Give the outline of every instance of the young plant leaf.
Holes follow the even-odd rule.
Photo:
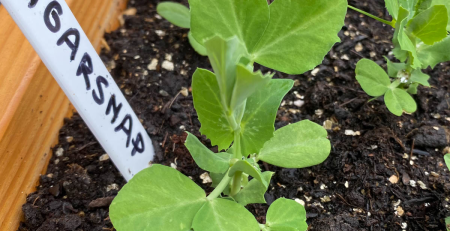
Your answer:
[[[258,157],[261,160],[274,165],[287,168],[302,168],[316,165],[323,162],[329,155],[331,148],[330,142],[327,138],[327,131],[321,126],[308,120],[304,120],[302,121],[288,125],[275,131],[273,138],[266,142]]]
[[[356,78],[359,83],[364,91],[370,96],[377,97],[385,94],[391,82],[388,75],[386,73],[380,66],[371,60],[367,59],[362,59],[357,63],[356,68]]]
[[[448,218],[445,218],[446,228],[447,231],[450,231],[450,217],[446,217]]]
[[[417,83],[414,83],[410,84],[410,85],[407,90],[408,93],[413,95],[417,94],[418,90],[418,88],[419,84]]]
[[[230,39],[226,40],[220,37],[216,36],[204,42],[204,45],[207,51],[208,56],[214,71],[220,91],[221,101],[229,110],[234,87],[235,87],[237,67],[237,65],[241,59],[245,54],[245,50],[242,44],[238,38],[234,37]]]
[[[402,33],[404,29],[408,20],[407,19],[408,15],[410,14],[405,8],[401,7],[399,9],[398,18],[395,25],[395,30],[393,38],[393,42],[394,46],[393,52],[396,58],[400,60],[401,62],[405,62],[408,57],[408,52],[402,49],[399,42],[399,35],[401,31]]]
[[[270,231],[305,231],[309,228],[306,222],[306,211],[304,207],[300,204],[292,200],[281,198],[273,202],[269,208],[267,213],[266,220],[266,227],[268,227]]]
[[[206,48],[202,45],[192,36],[192,32],[190,30],[188,34],[188,39],[191,45],[195,51],[199,54],[203,56],[206,56],[207,54]]]
[[[208,137],[211,141],[212,145],[218,145],[219,150],[228,149],[230,146],[234,138],[233,128],[229,125],[226,113],[222,104],[219,87],[215,74],[207,70],[198,68],[192,78],[192,83],[194,106],[197,112],[199,120],[201,124],[200,132]]]
[[[196,231],[212,231],[210,230],[219,231],[259,231],[259,225],[253,215],[241,205],[235,202],[225,199],[217,198],[207,202],[200,210],[196,215],[193,221],[192,228]],[[165,231],[171,231],[170,229]]]
[[[265,142],[272,138],[275,129],[274,124],[279,106],[283,98],[292,87],[294,82],[292,80],[284,79],[272,79],[265,87],[258,90],[247,99],[246,108],[241,124],[241,149],[243,154],[247,156],[248,154],[259,153]]]
[[[442,62],[450,61],[450,36],[446,37],[443,41],[436,43],[435,44],[431,46],[424,44],[420,44],[418,47],[418,56],[423,64],[421,69],[425,69],[429,67],[433,68],[438,64]]]
[[[413,82],[418,83],[424,86],[430,87],[430,85],[428,81],[430,77],[429,75],[425,74],[419,69],[415,69],[411,74],[410,80]]]
[[[446,164],[446,165],[450,172],[450,154],[446,154],[445,156],[444,154],[444,160]]]
[[[134,176],[122,189],[115,198],[110,207],[110,218],[115,228],[119,231],[165,231],[169,230],[178,231],[187,231],[191,228],[193,219],[197,213],[207,201],[204,190],[198,186],[191,180],[173,168],[155,164],[151,167],[143,170]]]
[[[436,42],[439,42],[447,36],[447,30],[446,30],[448,19],[447,10],[445,6],[441,5],[435,5],[424,11],[415,16],[412,20],[408,22],[408,31],[409,31],[423,41],[426,45],[432,45]]]
[[[391,16],[396,20],[398,17],[399,5],[398,0],[385,0],[385,4],[386,8]]]
[[[252,179],[239,193],[234,196],[234,199],[240,204],[244,206],[255,203],[266,203],[264,196],[265,192],[266,192],[268,187],[266,186],[256,179]],[[274,173],[269,171],[267,171],[262,173],[262,177],[264,178],[266,182],[270,183],[271,178]]]
[[[188,136],[186,140],[185,145],[188,150],[199,167],[207,171],[217,173],[225,173],[228,169],[230,160],[232,156],[228,153],[224,152],[214,153],[199,141],[197,137],[187,132]]]
[[[390,77],[396,78],[399,77],[399,71],[400,73],[403,72],[405,69],[406,71],[407,65],[404,63],[397,63],[391,62],[386,56],[385,58],[387,62],[387,66],[388,74]]]
[[[245,66],[241,64],[238,64],[237,67],[236,80],[232,95],[230,106],[230,109],[234,111],[246,101],[249,96],[259,89],[264,88],[271,79],[274,74],[268,74],[264,75],[260,72],[262,71],[254,72],[250,70]]]
[[[447,10],[448,18],[450,19],[450,1],[446,0],[433,0],[432,3],[432,5],[442,5],[446,6]],[[450,20],[449,20],[447,24],[447,31],[450,31]]]
[[[414,17],[415,13],[416,5],[418,1],[419,0],[399,0],[399,6],[404,8],[405,9],[409,12],[409,14],[406,19],[408,19],[405,21],[408,21]]]
[[[162,2],[158,4],[157,9],[157,13],[167,20],[168,21],[175,25],[179,27],[186,28],[190,28],[190,10],[185,6],[179,3],[173,2]]]
[[[251,176],[259,181],[266,187],[268,187],[268,182],[262,177],[261,170],[257,167],[253,166],[249,161],[245,160],[239,160],[231,167],[229,171],[228,176],[232,177],[236,172],[243,172]]]
[[[394,115],[401,116],[404,111],[408,113],[412,113],[416,111],[417,109],[417,105],[413,98],[404,90],[399,88],[395,88],[393,89],[389,89],[386,93],[384,98],[385,102],[386,105],[390,112],[394,114]]]

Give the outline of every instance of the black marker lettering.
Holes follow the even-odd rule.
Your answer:
[[[107,106],[106,113],[104,114],[109,115],[111,111],[112,108],[113,110],[113,117],[111,121],[111,124],[114,124],[120,112],[122,107],[122,103],[121,103],[117,106],[115,99],[115,95],[113,94],[110,98],[109,102]]]
[[[132,139],[133,150],[132,151],[131,156],[133,156],[137,153],[135,152],[142,153],[143,153],[145,149],[145,148],[142,136],[140,132],[137,135],[136,140]]]
[[[57,45],[60,46],[64,43],[68,44],[67,45],[72,51],[70,58],[70,61],[73,61],[75,59],[76,53],[77,53],[80,41],[80,34],[78,30],[74,28],[70,28],[63,34],[57,42]],[[69,38],[69,36],[73,36],[75,37],[74,42],[75,40],[74,44]]]
[[[83,57],[80,62],[76,75],[79,76],[82,74],[83,74],[85,80],[86,86],[86,90],[90,90],[90,82],[89,77],[88,75],[93,73],[93,67],[91,58],[88,53],[85,53]]]
[[[102,105],[104,102],[104,94],[103,89],[101,85],[101,84],[105,85],[105,87],[106,89],[109,85],[108,81],[103,77],[102,76],[98,76],[96,80],[97,85],[99,93],[100,96],[97,96],[97,95],[94,88],[93,92],[92,90],[92,95],[94,100],[97,104]]]
[[[28,7],[30,8],[34,8],[36,5],[38,1],[39,0],[30,0]]]
[[[132,127],[133,123],[131,115],[127,114],[119,125],[115,128],[115,132],[119,132],[121,130],[127,135],[127,139],[126,146],[128,149],[130,142],[132,130]],[[125,125],[128,124],[128,126]]]
[[[44,21],[47,27],[51,32],[55,33],[59,31],[61,27],[61,22],[59,16],[63,14],[62,8],[60,4],[56,1],[51,1],[53,2],[49,3],[45,10],[44,15]],[[51,15],[55,23],[55,25],[54,26],[50,20],[50,15]],[[33,3],[33,0],[32,2],[29,3]]]

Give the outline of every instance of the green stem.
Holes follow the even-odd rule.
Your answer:
[[[265,230],[266,226],[265,224],[259,224],[259,226],[261,230]]]
[[[241,149],[241,145],[240,132],[240,128],[238,128],[238,129],[234,131],[234,158],[240,159],[242,158]]]
[[[394,29],[395,27],[395,23],[392,21],[388,21],[375,16],[371,14],[357,8],[350,5],[348,5],[348,9],[349,8],[358,12],[374,19],[385,24],[392,26]]]
[[[232,178],[229,175],[228,177],[229,170],[225,173],[224,177],[214,190],[210,193],[207,197],[208,200],[212,200],[216,198],[221,195],[221,194],[228,185],[230,182]]]
[[[230,196],[234,196],[235,195],[239,192],[241,188],[242,172],[238,171],[239,172],[236,172],[233,178],[233,181],[231,187]]]

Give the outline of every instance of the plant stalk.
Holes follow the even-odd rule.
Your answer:
[[[231,187],[230,196],[234,196],[235,195],[240,191],[241,187],[242,176],[242,172],[238,171],[239,172],[236,172],[233,178],[233,181]]]
[[[220,196],[221,194],[228,185],[230,182],[232,178],[229,175],[228,177],[229,169],[225,174],[224,178],[221,181],[217,186],[207,197],[208,200],[212,200]]]
[[[395,23],[392,21],[388,21],[375,16],[371,14],[357,8],[350,5],[348,5],[348,9],[349,8],[360,13],[365,15],[378,21],[391,26],[391,27],[395,28]]]

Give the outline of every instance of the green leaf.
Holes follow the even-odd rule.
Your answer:
[[[408,21],[415,16],[415,11],[418,0],[399,0],[399,5],[405,9],[409,12],[409,14],[406,21]]]
[[[371,96],[376,97],[383,95],[388,89],[388,87],[391,83],[389,77],[383,69],[379,65],[372,61],[368,59],[362,59],[357,63],[356,68],[356,79],[360,84],[362,88],[367,94]]]
[[[243,42],[254,61],[271,68],[290,74],[300,74],[313,68],[322,62],[323,58],[334,44],[339,41],[337,34],[342,29],[347,8],[347,0],[337,0],[333,1],[325,0],[298,0],[294,1],[288,0],[277,0],[268,6],[267,0],[189,0],[192,12],[192,32],[197,41],[202,41],[217,34],[227,39],[235,35]]]
[[[173,2],[163,2],[158,4],[157,9],[157,13],[167,20],[168,21],[177,26],[184,28],[190,28],[190,10],[185,6],[179,3]]]
[[[260,231],[258,223],[252,214],[242,206],[235,202],[225,199],[217,198],[206,203],[200,210],[194,218],[192,228],[196,231]],[[170,229],[165,231],[171,231]]]
[[[390,77],[396,78],[399,77],[399,72],[402,73],[406,70],[407,66],[407,64],[403,63],[397,63],[391,62],[386,56],[385,58],[387,62],[387,66],[388,74]]]
[[[446,0],[433,0],[432,5],[442,5],[446,6],[447,10],[448,18],[450,19],[450,1]],[[447,31],[450,31],[450,20],[449,20],[447,24]]]
[[[399,18],[398,17],[399,5],[398,0],[385,0],[385,4],[386,8],[391,16],[395,19]]]
[[[266,203],[264,196],[265,192],[266,192],[268,187],[266,186],[256,179],[252,179],[239,193],[234,196],[234,199],[240,204],[244,206],[255,203]],[[270,183],[271,178],[274,173],[272,172],[267,171],[262,173],[262,177],[264,178],[266,182]]]
[[[439,42],[447,36],[447,32],[446,30],[448,19],[447,10],[445,6],[441,5],[436,5],[422,12],[413,18],[408,24],[408,31],[409,31],[423,41],[426,45],[432,45],[436,42]]]
[[[450,217],[446,217],[448,218],[445,218],[446,228],[447,231],[450,231]]]
[[[261,174],[261,169],[260,171],[259,167],[256,167],[246,160],[239,160],[231,167],[229,172],[228,175],[228,176],[232,177],[236,172],[243,172],[248,174],[259,181],[266,187],[267,187],[269,182],[268,182],[263,178]]]
[[[445,156],[444,154],[444,160],[446,164],[446,165],[450,172],[450,154],[446,154]]]
[[[421,69],[426,69],[429,65],[432,69],[433,68],[438,64],[442,62],[450,61],[450,37],[446,37],[443,41],[436,43],[435,44],[431,46],[424,44],[420,44],[417,49],[419,58],[423,64]]]
[[[193,219],[197,213],[207,201],[204,190],[198,186],[191,180],[173,168],[155,164],[151,167],[143,170],[134,176],[122,189],[115,198],[110,207],[110,218],[115,228],[119,231],[165,231],[169,230],[178,231],[187,231],[191,228]]]
[[[385,102],[386,105],[390,112],[394,114],[394,115],[401,116],[404,111],[408,113],[412,113],[416,111],[417,107],[416,103],[412,97],[404,90],[399,88],[395,88],[393,89],[389,89],[386,93],[384,98]]]
[[[416,94],[417,94],[418,90],[418,88],[419,84],[417,83],[413,83],[411,84],[410,84],[407,90],[408,93],[413,95]]]
[[[433,0],[419,0],[417,4],[416,5],[416,15],[426,10],[430,7],[431,7]]]
[[[255,46],[263,35],[269,21],[269,7],[266,0],[247,0],[243,1],[239,0],[189,0],[192,13],[192,31],[195,38],[201,43],[206,39],[218,35],[224,38],[229,38],[236,36],[245,43],[247,49],[250,50]]]
[[[322,163],[329,155],[331,148],[330,142],[327,138],[327,131],[321,126],[308,120],[305,120],[288,125],[275,131],[273,138],[266,142],[258,157],[261,160],[274,165],[286,168],[304,168]]]
[[[213,152],[200,142],[197,137],[187,132],[188,136],[185,143],[186,148],[188,149],[198,166],[204,170],[211,172],[218,173],[224,173],[228,170],[229,166],[230,159],[233,156],[225,152],[215,153]]]
[[[409,13],[405,8],[401,7],[400,7],[398,15],[398,18],[395,25],[395,30],[393,38],[394,49],[393,52],[396,58],[400,60],[401,62],[405,62],[408,57],[408,52],[402,49],[399,42],[399,36],[400,32],[403,32],[407,22],[407,18],[409,14]]]
[[[430,87],[430,85],[428,81],[430,77],[429,75],[425,74],[419,69],[415,69],[411,74],[410,80],[413,82],[418,83],[419,83],[424,86]]]
[[[226,40],[220,37],[216,36],[204,42],[204,45],[207,50],[207,53],[215,74],[220,91],[220,94],[222,102],[229,110],[233,91],[235,85],[236,79],[237,69],[237,65],[243,56],[245,51],[243,46],[241,42],[236,37]]]
[[[234,111],[245,102],[246,102],[247,98],[259,89],[264,88],[271,79],[274,74],[269,74],[263,75],[261,71],[255,72],[250,70],[245,66],[241,64],[237,64],[237,69],[236,82],[234,87],[231,101],[230,108]]]
[[[202,45],[192,36],[192,32],[190,30],[188,34],[188,39],[191,45],[195,51],[199,54],[203,56],[206,56],[207,54],[206,48]]]
[[[197,112],[199,120],[201,124],[200,132],[208,137],[211,141],[212,145],[218,145],[219,150],[228,149],[230,146],[234,138],[234,132],[230,125],[229,125],[224,107],[220,98],[220,90],[215,75],[210,71],[202,69],[197,69],[192,78],[192,83],[194,106]]]
[[[300,204],[292,200],[281,198],[273,202],[269,208],[267,213],[266,220],[266,226],[270,228],[269,231],[286,231],[290,230],[295,231],[304,231],[308,229],[308,226],[306,222],[306,211],[304,207]]]
[[[278,109],[283,98],[292,87],[294,82],[292,80],[284,79],[272,79],[265,87],[258,90],[247,99],[246,108],[241,124],[241,149],[243,154],[247,155],[255,153],[259,153],[265,142],[272,138],[275,130],[274,125]]]

